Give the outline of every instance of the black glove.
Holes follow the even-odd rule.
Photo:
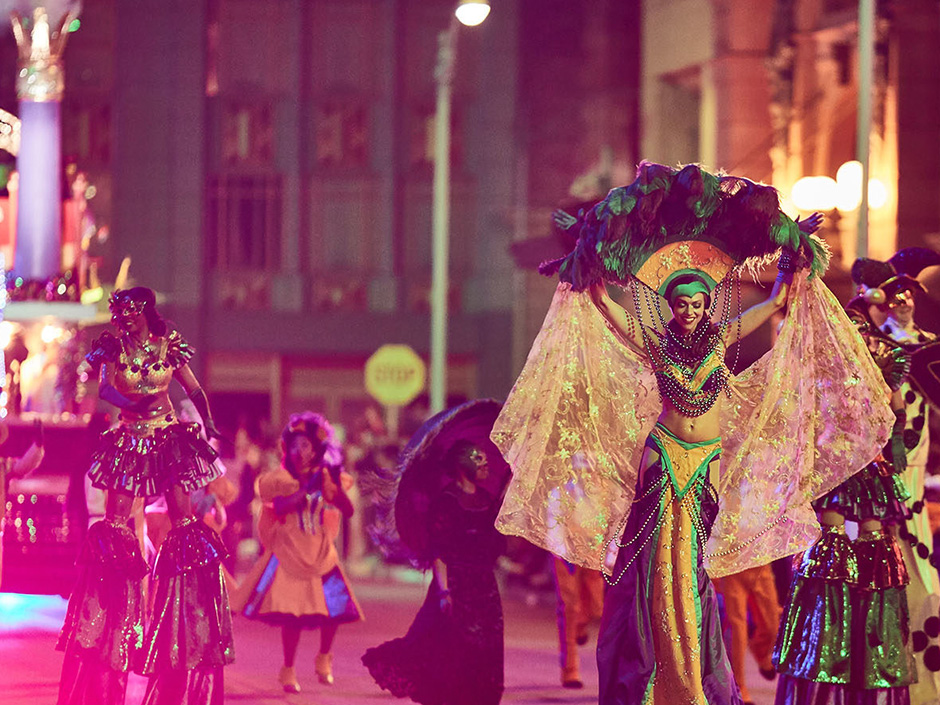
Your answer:
[[[212,417],[209,407],[208,399],[203,389],[200,386],[188,395],[202,419],[205,432],[208,439],[221,439],[222,437],[217,428]]]
[[[905,409],[895,410],[896,419],[889,442],[889,456],[897,474],[907,469],[907,449],[904,442],[904,434],[906,423],[906,413]]]

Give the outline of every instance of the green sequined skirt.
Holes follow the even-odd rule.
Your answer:
[[[838,531],[830,529],[802,556],[790,589],[773,657],[777,671],[792,679],[843,686],[851,690],[862,690],[902,688],[917,680],[910,644],[909,617],[905,589],[909,579],[894,537],[877,531],[853,543]],[[798,687],[784,678],[778,688],[778,704],[792,702],[788,697],[781,698],[780,688],[798,691]]]
[[[874,461],[828,493],[814,502],[813,507],[817,512],[828,511],[835,511],[849,521],[860,522],[875,518],[885,524],[894,524],[903,522],[910,518],[911,512],[905,501],[910,500],[910,494],[891,464],[884,461]]]

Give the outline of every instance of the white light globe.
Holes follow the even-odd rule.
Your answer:
[[[482,23],[487,17],[490,11],[489,0],[462,0],[455,10],[455,14],[458,20],[465,26],[476,26]]]
[[[836,206],[840,211],[849,212],[858,209],[861,203],[861,184],[851,184],[844,181],[838,181],[836,191]]]
[[[810,176],[799,179],[794,185],[791,191],[791,198],[794,205],[801,211],[831,211],[835,206],[837,195],[837,184],[832,178],[823,176]]]
[[[863,170],[861,162],[854,160],[843,163],[837,170],[836,179],[839,183],[845,183],[849,185],[860,185],[862,180]]]

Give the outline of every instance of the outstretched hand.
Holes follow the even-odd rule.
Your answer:
[[[801,232],[807,235],[814,234],[821,226],[825,216],[818,212],[811,213],[811,215],[804,219],[797,218],[795,222],[796,222]]]
[[[577,218],[562,210],[559,209],[552,212],[552,218],[555,226],[563,230],[568,230],[577,223]]]

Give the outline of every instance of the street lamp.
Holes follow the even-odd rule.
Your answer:
[[[791,192],[791,201],[801,211],[828,211],[837,210],[847,212],[859,210],[866,199],[871,208],[881,208],[887,202],[887,190],[883,182],[873,178],[869,178],[867,191],[862,189],[864,174],[864,168],[861,162],[853,160],[843,163],[837,171],[835,180],[827,176],[808,176],[800,178],[794,185]]]
[[[464,26],[476,26],[482,23],[486,18],[490,12],[490,8],[488,0],[483,1],[477,0],[461,0],[455,10],[455,16]]]
[[[840,244],[842,240],[842,229],[838,226],[840,214],[855,213],[858,220],[867,220],[870,209],[879,209],[886,205],[888,198],[887,189],[882,181],[874,178],[868,179],[867,189],[862,188],[865,176],[865,170],[862,162],[855,160],[843,163],[837,171],[835,180],[828,176],[805,176],[796,181],[791,190],[790,200],[797,209],[804,212],[819,211],[833,213],[834,223],[839,232]],[[864,240],[856,239],[854,257],[867,257],[868,238],[866,233]]]
[[[435,73],[436,89],[436,104],[434,136],[432,202],[432,275],[430,301],[430,359],[429,382],[430,412],[434,414],[444,410],[446,395],[446,322],[448,290],[450,178],[450,132],[451,92],[455,60],[458,23],[474,27],[485,20],[489,12],[488,0],[460,0],[447,30],[440,33]]]

